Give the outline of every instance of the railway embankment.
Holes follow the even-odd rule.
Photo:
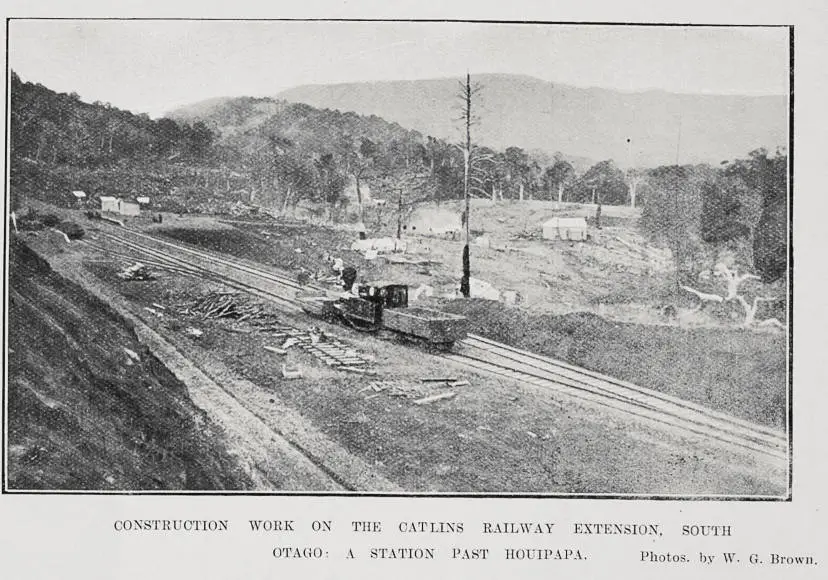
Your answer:
[[[27,246],[12,237],[9,267],[10,279],[8,357],[8,487],[12,490],[213,490],[250,488],[254,483],[228,449],[225,432],[191,401],[187,389],[137,337],[133,326],[105,302],[54,272],[48,263]]]

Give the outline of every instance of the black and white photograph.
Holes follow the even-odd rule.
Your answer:
[[[789,501],[797,472],[793,463],[793,292],[793,27],[785,25],[439,20],[12,19],[7,21],[6,243],[3,494],[257,495]]]

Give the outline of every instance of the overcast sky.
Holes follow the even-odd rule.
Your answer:
[[[629,91],[660,89],[676,92],[730,94],[787,94],[789,61],[787,28],[640,27],[622,26],[474,24],[465,23],[154,21],[51,21],[13,20],[10,25],[9,65],[26,81],[39,82],[59,92],[77,92],[84,100],[109,102],[118,107],[157,116],[181,105],[216,96],[269,96],[296,85],[377,80],[458,77],[465,73],[516,73],[573,86],[614,88]]]

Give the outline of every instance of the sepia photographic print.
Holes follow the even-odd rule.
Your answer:
[[[3,493],[53,493],[226,494],[790,500],[792,481],[792,196],[793,34],[790,26],[451,21],[45,19],[8,19],[5,380],[3,395]]]

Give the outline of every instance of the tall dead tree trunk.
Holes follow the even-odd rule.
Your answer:
[[[464,193],[465,209],[464,213],[465,231],[465,241],[462,258],[463,273],[460,286],[461,294],[466,298],[470,298],[470,197],[469,178],[471,154],[471,141],[470,130],[472,118],[471,115],[471,104],[472,90],[469,73],[467,73],[465,85],[463,91],[464,103],[465,107],[464,111],[465,131],[464,164]]]
[[[364,223],[364,208],[362,195],[361,188],[361,180],[362,168],[355,173],[355,183],[358,205],[358,209],[359,223]]]

